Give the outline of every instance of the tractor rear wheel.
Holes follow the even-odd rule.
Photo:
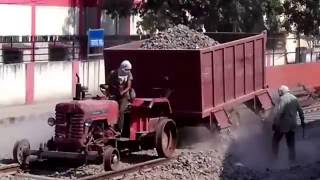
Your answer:
[[[21,140],[16,142],[13,149],[13,155],[14,161],[18,163],[21,166],[28,166],[29,164],[30,144],[28,140],[24,139]]]
[[[170,119],[161,119],[157,126],[155,141],[157,153],[159,154],[157,155],[161,157],[165,157],[169,158],[172,157],[175,151],[177,143],[177,134],[176,125],[174,121]]]
[[[118,150],[117,149],[110,146],[108,146],[104,151],[104,158],[103,156],[104,164],[104,170],[107,171],[113,171],[118,169],[119,168],[120,160],[120,155]]]

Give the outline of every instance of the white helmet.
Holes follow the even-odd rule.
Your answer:
[[[128,61],[130,60],[125,60],[121,62],[120,66],[118,71],[120,76],[126,76],[130,74],[130,70],[132,69],[132,66],[130,62]]]
[[[131,64],[129,61],[130,60],[125,60],[123,61],[122,61],[120,65],[120,69],[132,70],[130,69],[132,69],[132,65]]]

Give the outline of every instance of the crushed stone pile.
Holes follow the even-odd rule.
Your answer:
[[[153,168],[152,170],[148,170],[135,173],[123,178],[127,180],[140,179],[148,180],[159,179],[163,179],[167,180],[174,179],[182,179],[180,180],[189,179],[198,179],[209,180],[230,179],[238,180],[251,179],[261,179],[266,175],[250,170],[250,169],[235,163],[231,163],[230,161],[226,160],[224,156],[216,150],[209,150],[207,151],[203,151],[191,152],[189,151],[181,153],[178,158],[167,164]]]
[[[151,169],[147,169],[131,174],[127,175],[119,179],[126,180],[133,180],[137,179],[150,180],[172,180],[170,179],[191,180],[195,179],[204,180],[269,180],[288,179],[292,180],[311,179],[316,179],[320,177],[320,162],[316,162],[303,165],[297,165],[289,168],[281,169],[268,169],[261,171],[250,168],[238,161],[236,159],[232,154],[226,153],[210,149],[212,150],[196,151],[185,151],[181,153],[177,159],[171,161],[170,163],[155,167]]]
[[[220,43],[200,32],[191,29],[186,26],[182,25],[177,25],[177,26],[170,28],[169,27],[166,31],[160,32],[149,39],[148,39],[142,44],[141,48],[146,49],[199,49],[217,45]]]

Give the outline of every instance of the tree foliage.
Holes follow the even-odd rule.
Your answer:
[[[205,29],[212,32],[217,31],[226,31],[249,32],[260,31],[264,29],[263,20],[263,15],[262,11],[263,9],[262,0],[189,0],[165,0],[161,1],[157,0],[149,0],[139,11],[140,14],[143,20],[141,24],[144,27],[148,27],[152,21],[149,21],[152,19],[154,23],[152,27],[156,27],[161,30],[161,29],[166,28],[174,24],[184,24],[196,29],[204,25]],[[144,24],[145,19],[149,23]]]
[[[285,0],[283,7],[284,7],[285,20],[284,23],[285,28],[290,32],[298,33],[302,33],[306,35],[319,35],[320,17],[320,1],[318,0]]]
[[[162,30],[177,24],[183,24],[195,29],[200,29],[203,25],[207,31],[213,32],[217,31],[250,32],[260,32],[266,29],[271,32],[279,32],[283,27],[287,30],[291,32],[295,31],[307,34],[315,34],[319,32],[319,0],[148,0],[141,6],[133,6],[132,0],[119,0],[115,1],[104,1],[109,3],[106,9],[108,14],[124,16],[134,13],[138,13],[142,19],[137,25],[143,30],[148,30],[151,34],[157,30]]]
[[[102,7],[106,12],[108,14],[113,18],[117,16],[118,16],[122,17],[131,15],[136,13],[136,8],[133,3],[133,0],[107,0],[103,1]]]
[[[280,32],[283,26],[282,25],[282,19],[284,11],[283,5],[280,0],[268,0],[264,2],[264,7],[263,12],[265,16],[265,23],[268,31],[271,32],[275,33]]]

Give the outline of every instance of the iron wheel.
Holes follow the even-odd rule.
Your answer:
[[[157,152],[160,157],[165,157],[169,158],[172,157],[175,151],[177,142],[177,135],[176,126],[174,121],[170,119],[164,119],[159,122],[159,123],[156,130],[156,148]]]
[[[104,152],[104,158],[103,156],[104,162],[104,170],[107,171],[113,171],[118,169],[119,168],[120,160],[120,155],[118,150],[117,149],[110,146],[106,148]]]
[[[14,161],[18,163],[20,165],[28,165],[29,163],[30,144],[28,140],[24,139],[21,140],[16,142],[13,149],[13,155]]]

